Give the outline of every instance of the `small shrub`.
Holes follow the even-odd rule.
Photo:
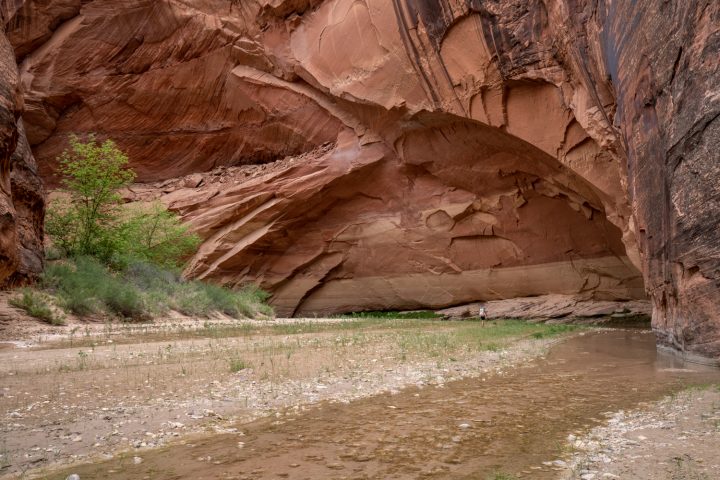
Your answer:
[[[274,316],[274,312],[272,308],[267,302],[270,296],[270,294],[261,289],[257,286],[253,284],[248,284],[235,293],[238,300],[238,312],[243,315],[249,317],[253,317],[258,313],[270,317]]]
[[[114,260],[122,267],[122,258],[127,257],[138,260],[142,260],[164,268],[176,268],[180,266],[183,260],[196,251],[201,241],[197,235],[189,231],[189,227],[181,222],[180,218],[159,203],[148,207],[134,209],[126,211],[126,219],[120,225],[117,237],[119,243],[116,248],[122,255],[116,255]]]
[[[77,369],[79,370],[83,370],[87,369],[87,363],[88,353],[82,350],[80,350],[79,352],[78,350]]]
[[[210,300],[203,290],[197,288],[194,283],[190,282],[181,285],[176,294],[174,302],[174,306],[176,310],[185,315],[192,316],[206,316],[211,312]]]
[[[104,303],[110,311],[122,317],[140,320],[148,317],[148,313],[145,308],[145,303],[140,292],[131,284],[113,278],[114,281],[109,282],[107,289],[102,292],[102,299]]]
[[[268,294],[254,285],[248,285],[237,291],[216,285],[198,281],[190,281],[181,285],[177,292],[176,297],[175,309],[186,315],[195,316],[205,316],[214,311],[221,312],[234,318],[247,317],[255,317],[258,313],[268,316],[274,315],[272,308],[266,302]]]
[[[240,305],[241,301],[239,294],[228,289],[213,284],[197,282],[193,282],[195,287],[199,289],[206,296],[208,301],[208,305],[212,310],[219,311],[225,314],[236,318],[241,311]]]
[[[43,279],[45,286],[56,293],[60,301],[61,306],[72,313],[80,316],[84,316],[99,312],[101,308],[98,296],[98,291],[104,288],[106,281],[103,269],[98,263],[86,257],[82,257],[73,262],[62,262],[48,265],[44,274]]]
[[[96,297],[88,297],[84,291],[76,290],[69,290],[62,293],[60,299],[62,308],[74,314],[82,317],[101,312],[102,310],[102,306]]]
[[[84,316],[105,311],[127,318],[140,319],[145,318],[147,314],[141,292],[132,284],[119,277],[98,261],[90,257],[79,257],[73,261],[48,265],[43,280],[46,287],[56,292],[63,307],[67,310],[79,316]]]
[[[250,368],[250,365],[241,359],[239,358],[232,358],[229,362],[230,371],[233,373],[236,373],[243,370]]]
[[[144,261],[135,260],[128,263],[127,267],[124,271],[124,276],[142,290],[160,290],[168,294],[172,294],[181,282],[180,275],[176,272],[172,270],[160,267]]]
[[[64,321],[54,313],[51,307],[42,294],[26,288],[22,290],[21,296],[11,298],[8,302],[12,305],[23,310],[29,315],[44,321],[52,325],[63,325]]]
[[[81,316],[86,316],[94,313],[98,313],[101,309],[97,298],[97,291],[104,286],[101,269],[96,267],[90,259],[80,258],[73,264],[68,262],[56,263],[48,265],[43,276],[43,282],[45,286],[56,293],[63,308],[72,313]]]
[[[270,305],[266,303],[261,303],[263,304],[257,304],[256,306],[257,312],[267,317],[274,317],[275,313],[273,309]]]

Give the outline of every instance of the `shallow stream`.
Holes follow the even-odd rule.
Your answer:
[[[487,479],[500,472],[533,479],[555,478],[558,472],[542,463],[563,457],[566,438],[605,421],[607,413],[636,407],[693,384],[720,383],[720,369],[684,363],[676,357],[656,351],[653,333],[639,330],[591,331],[555,345],[547,356],[501,374],[453,382],[440,387],[410,388],[394,395],[386,394],[346,404],[326,403],[300,413],[291,412],[238,427],[242,434],[219,434],[191,440],[155,451],[138,453],[143,462],[135,464],[132,456],[76,467],[50,477],[63,479],[70,473],[78,473],[82,479],[247,479],[270,478],[310,479],[403,479],[418,478]]]

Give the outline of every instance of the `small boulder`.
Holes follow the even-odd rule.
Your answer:
[[[183,183],[185,188],[196,188],[200,186],[203,182],[203,176],[200,174],[193,174],[186,176]]]

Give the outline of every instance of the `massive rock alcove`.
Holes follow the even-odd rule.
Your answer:
[[[115,139],[130,155],[141,182],[128,196],[139,199],[160,198],[190,221],[205,240],[185,273],[232,285],[255,280],[274,292],[273,302],[281,314],[327,313],[358,309],[440,307],[478,300],[558,293],[601,299],[632,299],[644,297],[643,282],[654,303],[653,323],[663,343],[693,354],[716,356],[720,353],[718,201],[717,120],[720,107],[718,64],[718,4],[711,2],[520,0],[43,0],[12,0],[2,13],[20,70],[27,135],[44,177],[53,185],[53,164],[69,133],[95,132]],[[250,176],[240,165],[265,164]]]

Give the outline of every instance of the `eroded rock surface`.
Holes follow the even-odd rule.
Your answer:
[[[35,277],[43,270],[43,249],[42,245],[43,231],[44,204],[42,183],[38,175],[36,164],[25,135],[21,115],[23,102],[19,87],[19,78],[12,47],[2,31],[3,20],[0,14],[0,286],[19,284]]]
[[[617,86],[617,121],[622,137],[626,139],[630,192],[635,212],[640,249],[643,254],[646,286],[655,304],[653,322],[661,342],[674,348],[720,359],[720,54],[720,3],[710,1],[688,2],[634,2],[627,0],[615,4],[606,21],[605,39],[610,74]],[[630,27],[638,21],[640,28]]]
[[[562,319],[570,321],[575,320],[597,319],[598,323],[605,323],[629,321],[641,321],[649,318],[652,312],[651,304],[646,300],[622,301],[608,301],[588,300],[579,296],[551,294],[534,297],[520,297],[503,300],[497,300],[480,303],[474,303],[440,310],[436,312],[449,319],[477,318],[482,308],[486,319],[518,318],[523,319]]]
[[[717,115],[719,110],[717,2],[518,0],[491,1],[439,0],[92,0],[12,0],[8,33],[21,64],[27,134],[46,178],[52,180],[54,157],[64,148],[68,132],[96,132],[113,138],[129,153],[145,187],[133,189],[139,197],[162,199],[192,223],[205,241],[186,274],[234,285],[256,280],[274,292],[273,302],[281,314],[331,313],[344,310],[437,307],[483,300],[553,293],[612,300],[643,297],[641,269],[655,305],[654,324],[664,342],[683,350],[711,356],[720,354],[718,213]],[[272,166],[248,172],[238,165],[270,162]]]
[[[246,270],[274,290],[274,304],[282,314],[304,315],[363,309],[442,307],[483,298],[487,299],[553,293],[583,293],[590,299],[627,299],[643,296],[641,279],[624,255],[619,230],[588,206],[573,188],[575,177],[554,164],[541,162],[519,148],[510,154],[507,136],[493,129],[478,130],[469,135],[467,129],[479,127],[462,123],[438,132],[420,125],[411,156],[425,167],[415,169],[398,161],[382,142],[361,146],[353,134],[341,135],[337,144],[327,146],[300,157],[292,157],[266,167],[239,167],[212,172],[199,181],[193,176],[155,185],[135,188],[131,197],[144,200],[159,198],[190,221],[208,238],[187,269],[189,274],[202,278],[213,278],[232,284],[244,281],[238,272]],[[503,163],[478,166],[474,171],[463,168],[471,156],[484,151],[488,158],[499,157]],[[502,177],[495,173],[498,168],[526,170]],[[454,145],[455,156],[443,159],[441,151]]]

